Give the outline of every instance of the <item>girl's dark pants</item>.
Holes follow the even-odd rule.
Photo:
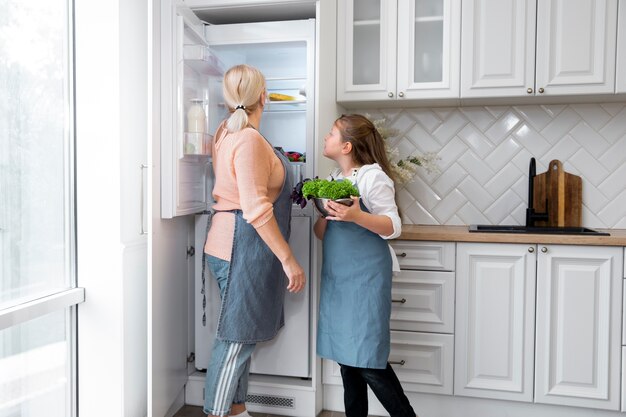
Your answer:
[[[383,369],[357,368],[340,364],[344,390],[344,395],[345,413],[347,417],[367,417],[368,413],[368,409],[367,386],[369,385],[374,393],[391,417],[415,417],[416,414],[409,402],[395,373],[389,364]]]

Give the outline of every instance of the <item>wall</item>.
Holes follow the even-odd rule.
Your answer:
[[[434,151],[440,155],[441,173],[428,175],[421,167],[414,181],[397,190],[397,200],[405,223],[462,225],[467,224],[524,224],[528,190],[528,166],[531,155],[537,159],[537,173],[545,172],[550,161],[557,158],[563,162],[565,171],[583,177],[583,225],[588,227],[609,228],[626,228],[626,115],[626,103],[595,104],[499,106],[446,108],[359,110],[354,112],[369,113],[372,118],[386,117],[389,125],[400,130],[400,135],[389,140],[398,146],[401,156],[417,153]]]

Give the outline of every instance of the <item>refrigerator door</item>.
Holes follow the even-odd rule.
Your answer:
[[[162,22],[161,55],[161,190],[161,217],[168,218],[201,212],[208,209],[211,185],[206,183],[212,179],[209,170],[210,144],[209,125],[208,121],[213,102],[217,101],[220,95],[220,83],[223,72],[222,65],[211,52],[204,38],[202,24],[194,14],[183,5],[178,4],[171,16],[163,16]]]

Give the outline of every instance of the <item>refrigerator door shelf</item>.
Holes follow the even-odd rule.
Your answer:
[[[223,65],[217,56],[211,53],[210,48],[202,45],[184,45],[183,52],[183,58],[186,64],[188,65],[198,73],[213,76],[223,76],[224,72]]]
[[[194,155],[207,157],[211,155],[211,149],[212,135],[204,133],[188,132],[184,132],[184,156]]]

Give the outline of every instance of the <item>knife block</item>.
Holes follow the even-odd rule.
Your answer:
[[[537,221],[535,226],[554,227],[580,227],[582,222],[582,180],[580,176],[574,175],[563,171],[562,163],[558,160],[552,160],[549,165],[548,170],[544,173],[536,175],[533,180],[533,207],[537,213],[543,213],[547,211],[548,215],[548,221]]]

